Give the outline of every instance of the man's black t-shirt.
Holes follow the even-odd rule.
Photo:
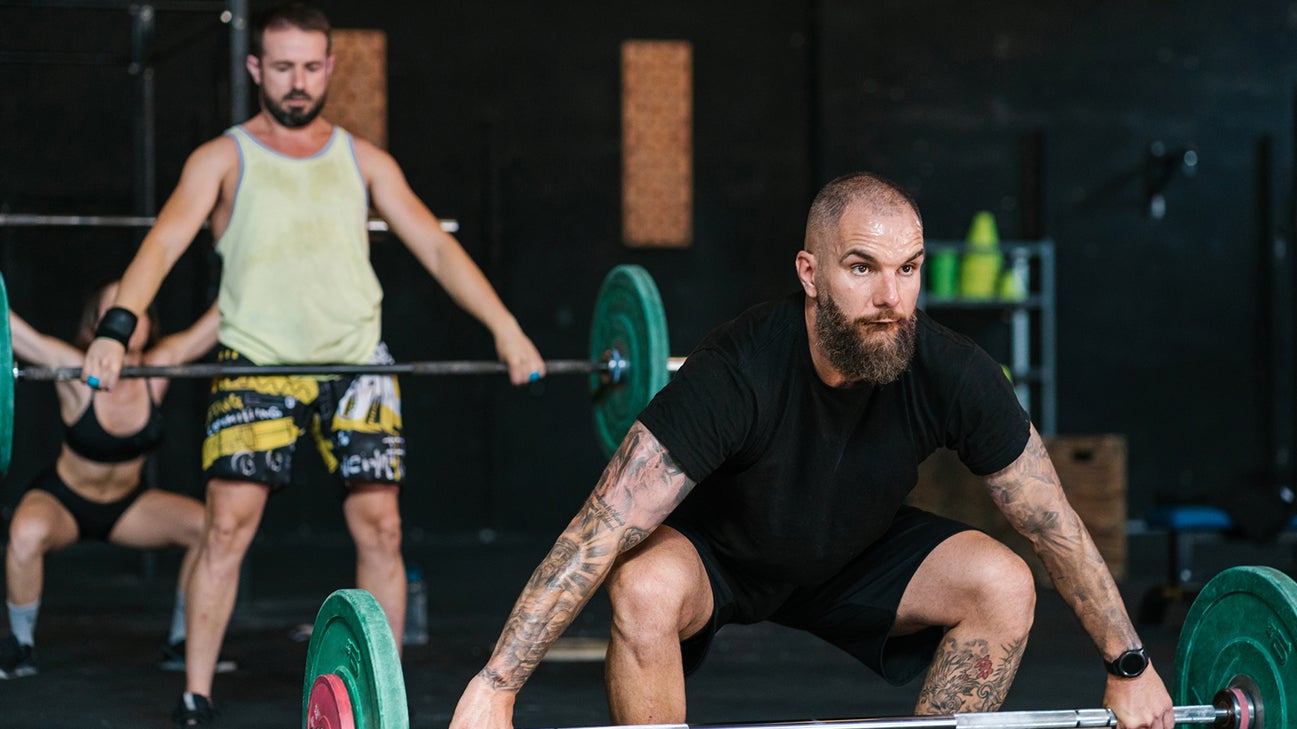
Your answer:
[[[688,358],[671,383],[658,394],[639,418],[697,485],[670,519],[706,537],[718,554],[753,577],[796,585],[815,585],[828,578],[882,535],[917,480],[917,465],[938,447],[952,448],[975,474],[986,475],[1007,467],[1025,450],[1030,424],[999,364],[970,340],[918,313],[914,359],[898,381],[882,386],[831,388],[820,380],[812,364],[803,308],[804,296],[800,293],[753,308],[712,332]]]

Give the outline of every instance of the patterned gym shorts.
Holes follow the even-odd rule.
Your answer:
[[[399,483],[403,482],[405,446],[402,431],[401,400],[395,375],[364,375],[335,377],[277,376],[226,377],[214,380],[206,420],[206,435],[202,449],[203,470],[207,479],[215,478],[263,483],[275,490],[291,482],[293,456],[298,439],[308,427],[328,469],[350,483]],[[224,349],[217,358],[222,364],[243,365],[253,364],[234,350]],[[368,363],[385,364],[393,362],[384,344],[380,342]]]

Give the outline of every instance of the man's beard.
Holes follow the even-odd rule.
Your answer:
[[[867,335],[863,328],[874,328],[881,325],[868,323],[864,320],[849,321],[830,296],[826,294],[816,297],[815,329],[821,346],[825,352],[831,365],[850,382],[855,384],[882,385],[895,381],[908,367],[913,355],[915,344],[916,318],[914,314],[896,323],[894,334],[886,342]]]
[[[288,94],[279,102],[270,99],[263,88],[260,93],[262,104],[275,120],[287,128],[298,128],[306,126],[318,116],[324,105],[327,94],[322,94],[316,103],[300,109],[288,108],[284,102],[297,99],[310,100],[309,95],[302,91],[293,91]]]

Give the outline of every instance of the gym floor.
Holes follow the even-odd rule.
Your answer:
[[[169,619],[178,553],[161,553],[150,570],[139,552],[100,545],[80,545],[47,559],[47,584],[37,633],[41,675],[0,683],[0,725],[9,729],[60,727],[164,727],[184,683],[181,674],[161,672],[154,664]],[[257,541],[245,570],[243,591],[223,651],[241,665],[236,673],[216,676],[215,700],[224,726],[252,729],[300,727],[303,671],[307,645],[294,631],[311,621],[329,591],[349,584],[352,556],[347,542],[307,545]],[[919,682],[893,689],[844,654],[813,637],[776,626],[731,626],[720,633],[708,662],[688,683],[691,723],[739,722],[910,715]],[[511,537],[484,544],[475,539],[406,545],[407,563],[421,567],[429,584],[429,645],[406,647],[404,669],[413,727],[445,727],[464,684],[481,666],[520,588],[550,544],[543,538]],[[1103,677],[1096,654],[1068,609],[1052,590],[1041,590],[1032,638],[1005,710],[1101,707]],[[607,724],[601,661],[545,662],[520,695],[515,720],[518,728]],[[1121,584],[1132,611],[1163,565],[1160,541],[1148,537],[1132,540],[1131,578]],[[1279,547],[1261,549],[1227,544],[1210,549],[1210,570],[1238,563],[1269,563],[1291,570],[1290,557]],[[1140,629],[1161,676],[1171,683],[1179,626],[1173,621]],[[567,635],[594,638],[606,637],[608,608],[597,597]]]

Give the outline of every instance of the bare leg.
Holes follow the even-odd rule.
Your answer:
[[[605,583],[613,610],[610,642],[606,659],[606,679],[612,722],[618,724],[683,723],[687,712],[680,641],[700,631],[710,621],[713,605],[710,583],[701,560],[689,540],[670,527],[661,526],[640,545],[620,557]]]
[[[398,505],[399,487],[389,484],[353,484],[344,503],[344,516],[357,548],[356,585],[373,594],[386,613],[399,650],[402,644],[406,608],[407,584],[401,546],[401,521]]]
[[[9,540],[5,558],[7,600],[17,605],[27,605],[41,598],[43,584],[43,558],[46,553],[60,549],[74,543],[78,536],[78,529],[72,515],[53,496],[43,491],[33,490],[25,494],[16,509],[9,528]]]
[[[917,715],[994,711],[1001,706],[1018,669],[1034,617],[1035,595],[1032,575],[1021,559],[1006,547],[980,532],[966,531],[949,538],[928,555],[909,584],[902,599],[893,634],[905,634],[929,626],[949,626],[926,677],[914,710]]]
[[[189,582],[201,550],[197,545],[186,549],[181,562],[176,583],[178,593],[188,595],[188,590]]]
[[[214,479],[208,483],[204,535],[188,586],[186,609],[187,634],[186,645],[186,691],[210,697],[215,666],[237,595],[239,571],[243,559],[259,524],[269,492],[263,484]]]
[[[177,546],[185,548],[177,580],[177,602],[173,608],[172,623],[167,638],[168,642],[180,640],[188,630],[180,611],[187,608],[184,598],[190,576],[197,559],[204,530],[205,509],[202,503],[191,497],[157,489],[149,489],[144,492],[119,519],[109,536],[110,542],[140,549],[152,549]]]
[[[139,549],[151,549],[175,546],[186,547],[177,582],[179,590],[184,590],[198,555],[198,549],[203,537],[205,512],[202,502],[187,496],[156,489],[151,489],[144,492],[121,517],[109,536],[109,542]]]

